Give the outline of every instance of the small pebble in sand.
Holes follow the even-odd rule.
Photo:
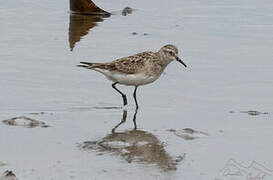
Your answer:
[[[251,111],[239,111],[242,113],[247,113],[248,115],[255,116],[263,114],[270,114],[267,112],[261,112],[253,110],[249,110]]]
[[[177,156],[175,160],[177,163],[180,162],[185,159],[186,154],[185,153],[182,155]]]
[[[149,33],[145,33],[141,34],[144,36],[151,35]],[[130,34],[134,35],[138,35],[138,33],[137,32],[133,32]]]
[[[196,132],[198,132],[190,128],[185,128],[183,129],[182,129],[185,133],[192,134]]]
[[[108,171],[104,169],[103,168],[102,172],[105,173]]]
[[[176,130],[174,129],[169,129],[166,131],[172,132],[176,132]]]
[[[10,119],[4,120],[2,122],[7,125],[12,126],[20,126],[28,128],[40,127],[45,128],[50,126],[45,123],[46,122],[39,121],[35,119],[24,116],[20,116],[18,117],[14,117]]]
[[[186,140],[195,140],[193,139],[204,137],[209,135],[209,134],[204,132],[195,130],[190,128],[186,128],[182,129],[174,130],[176,129],[170,129],[167,131],[172,132],[177,136],[180,137]]]
[[[6,170],[0,178],[0,180],[18,180],[14,173],[12,171]]]
[[[35,115],[42,115],[46,113],[44,112],[33,112],[28,114]]]
[[[122,11],[122,15],[125,16],[128,14],[131,14],[133,10],[133,9],[129,7],[125,7]]]

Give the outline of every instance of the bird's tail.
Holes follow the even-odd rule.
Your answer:
[[[84,62],[83,62],[79,62],[82,64],[76,66],[81,67],[89,69],[92,69],[97,67],[99,63]]]

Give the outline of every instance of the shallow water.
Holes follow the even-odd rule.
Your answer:
[[[11,0],[0,6],[1,35],[0,48],[0,121],[0,161],[6,165],[0,167],[0,175],[7,169],[13,170],[20,179],[129,179],[245,179],[248,175],[252,177],[263,175],[263,179],[272,179],[273,173],[272,109],[273,73],[272,49],[273,45],[273,5],[269,0],[255,1],[177,1],[123,1],[114,3],[103,0],[96,3],[102,8],[116,14],[111,17],[95,23],[96,27],[86,21],[76,20],[76,30],[72,33],[73,19],[68,12],[68,1],[18,1]],[[119,86],[128,96],[128,101],[126,121],[114,131],[121,134],[122,142],[112,142],[112,129],[124,119],[124,108],[120,108],[123,100],[111,87],[111,83],[100,74],[75,67],[81,60],[102,62],[129,55],[146,50],[155,51],[167,43],[175,44],[179,48],[181,56],[189,67],[185,68],[177,63],[170,64],[166,70],[166,74],[153,84],[138,88],[138,97],[140,108],[136,116],[137,132],[134,132],[134,102],[132,96],[133,88]],[[9,126],[1,121],[22,116],[43,122],[51,127],[45,128],[38,127],[30,128],[22,126]],[[107,150],[100,152],[100,146],[85,150],[79,147],[87,142],[100,142],[105,140],[112,146],[119,148],[113,152]],[[190,134],[188,140],[176,134],[186,127],[209,135]],[[121,11],[126,5],[136,9],[132,14],[121,16]],[[71,52],[71,32],[74,36],[75,46]],[[249,115],[248,111],[257,111],[262,112],[255,116]],[[151,155],[159,156],[158,160]]]

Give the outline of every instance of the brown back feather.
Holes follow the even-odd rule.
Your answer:
[[[98,68],[107,70],[112,71],[114,71],[122,73],[132,74],[137,73],[142,70],[145,66],[146,59],[149,58],[154,58],[154,53],[152,52],[144,52],[130,56],[118,59],[112,62],[106,63],[96,63],[84,62],[80,62],[81,64],[85,64],[83,65],[77,65],[80,67],[84,67],[90,69]]]

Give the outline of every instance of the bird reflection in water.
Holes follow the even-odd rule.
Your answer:
[[[69,38],[70,50],[72,51],[75,46],[76,43],[79,42],[82,37],[88,34],[89,30],[97,25],[97,22],[102,22],[103,18],[110,17],[111,15],[112,14],[100,8],[91,0],[70,0],[70,13],[69,34]]]
[[[112,130],[113,135],[114,134],[116,129],[122,124],[126,121],[127,117],[127,110],[123,110],[123,116],[121,122],[115,126]],[[137,130],[136,117],[138,110],[139,109],[135,109],[134,118],[133,116],[134,130],[136,131]]]
[[[70,14],[69,34],[69,40],[70,48],[71,52],[75,46],[75,44],[81,40],[83,36],[87,35],[90,29],[91,29],[98,25],[97,24],[98,22],[102,22],[103,20],[104,19],[100,16],[85,15],[75,14]]]
[[[165,171],[176,170],[177,163],[184,159],[185,154],[182,155],[175,158],[171,157],[166,151],[165,148],[166,144],[158,140],[158,138],[153,134],[143,130],[138,130],[137,128],[136,119],[137,111],[136,109],[133,118],[134,126],[134,130],[127,130],[119,132],[115,132],[117,128],[126,121],[127,117],[127,111],[123,109],[123,114],[121,122],[115,126],[112,130],[112,132],[101,139],[96,141],[86,141],[78,145],[81,150],[92,150],[98,152],[99,154],[110,153],[117,156],[121,157],[129,163],[133,162],[137,162],[147,164],[153,164]]]

